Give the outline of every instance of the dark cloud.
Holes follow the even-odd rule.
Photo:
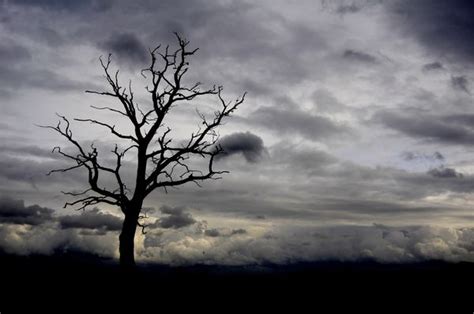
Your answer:
[[[342,4],[337,7],[336,12],[342,14],[355,13],[360,11],[361,9],[362,8],[354,3],[351,4]]]
[[[439,152],[435,152],[435,154],[434,152],[432,156],[433,158],[433,159],[441,161],[444,161],[445,159],[445,157]]]
[[[325,227],[304,227],[297,225],[291,225],[283,227],[277,227],[260,235],[254,235],[250,240],[246,237],[235,238],[230,241],[227,237],[187,239],[177,246],[175,241],[171,240],[158,241],[150,234],[145,237],[150,237],[150,250],[156,252],[166,261],[173,264],[217,264],[240,265],[269,263],[284,264],[297,262],[326,260],[347,261],[371,260],[381,262],[409,263],[426,260],[468,261],[472,252],[472,240],[474,236],[474,230],[470,228],[453,228],[426,226],[409,226],[399,227],[377,224],[360,226],[356,225],[344,225]],[[206,254],[201,254],[204,249]]]
[[[142,0],[131,2],[123,0],[113,1],[106,11],[94,8],[100,1],[88,0],[79,7],[73,7],[74,3],[67,1],[65,5],[57,1],[41,1],[35,6],[48,9],[33,14],[30,10],[20,10],[21,18],[11,19],[8,10],[5,18],[8,30],[34,40],[42,47],[48,42],[60,41],[63,46],[75,46],[78,42],[98,47],[102,50],[111,51],[130,66],[143,62],[143,58],[147,56],[147,48],[160,44],[175,43],[172,32],[177,31],[190,40],[192,47],[200,47],[188,76],[194,80],[212,84],[225,82],[227,90],[238,91],[247,90],[254,95],[270,95],[284,86],[299,84],[303,80],[319,74],[306,64],[314,63],[316,58],[327,48],[326,35],[299,21],[294,21],[277,12],[249,2],[244,3],[231,1],[221,2],[173,0],[154,1]],[[60,5],[66,14],[59,15],[54,12]],[[72,24],[69,14],[75,14]],[[59,35],[48,31],[54,29]],[[27,19],[30,23],[18,22]],[[35,1],[27,1],[31,6]],[[198,73],[198,77],[192,77],[194,73]],[[280,28],[283,32],[274,32]]]
[[[378,0],[321,0],[322,8],[331,12],[342,15],[349,14],[354,14],[359,12],[366,8],[373,6],[381,2]]]
[[[466,113],[467,114],[455,114],[444,116],[444,120],[445,120],[449,123],[471,128],[470,127],[474,128],[474,114],[470,114]]]
[[[323,169],[338,162],[337,158],[324,151],[307,148],[299,148],[285,143],[281,143],[273,146],[271,150],[271,154],[273,158],[274,163],[291,169],[296,172],[305,174],[309,176],[317,176],[323,173]]]
[[[65,92],[73,90],[84,90],[92,85],[75,80],[78,78],[72,79],[68,77],[61,75],[46,67],[33,61],[32,54],[29,48],[12,40],[3,40],[0,44],[0,83],[2,90],[10,94],[23,93],[25,88],[35,88],[53,90],[56,92]]]
[[[24,201],[22,200],[16,200],[5,197],[0,198],[0,223],[18,224],[39,225],[44,223],[53,221],[53,215],[54,211],[53,209],[41,207],[37,205],[25,206]]]
[[[407,161],[411,161],[414,160],[419,159],[419,157],[418,153],[412,152],[403,152],[402,154],[402,158]]]
[[[118,56],[119,60],[121,60],[132,63],[141,63],[147,60],[148,56],[147,49],[138,37],[131,33],[123,33],[114,35],[105,42],[101,47],[108,52]]]
[[[474,38],[474,2],[470,0],[459,0],[443,1],[421,0],[416,1],[406,0],[391,1],[386,3],[394,14],[395,18],[394,22],[397,27],[401,27],[409,36],[413,36],[423,44],[429,51],[437,56],[447,57],[455,61],[463,60],[474,61],[474,43],[471,38]]]
[[[450,115],[438,116],[421,112],[410,115],[406,115],[391,111],[379,111],[374,116],[374,121],[378,122],[390,128],[398,131],[412,137],[452,144],[474,145],[474,125],[470,123],[474,118],[474,115]]]
[[[22,156],[18,155],[18,151],[13,150],[12,152],[6,150],[0,157],[0,176],[12,182],[16,181],[29,183],[35,186],[36,184],[47,185],[60,182],[74,182],[75,185],[79,181],[83,181],[84,178],[79,171],[74,171],[64,176],[57,175],[53,176],[47,176],[47,173],[53,169],[57,169],[68,165],[65,160],[49,159],[34,159],[34,155],[26,155]],[[33,148],[30,152],[34,152]],[[43,150],[39,150],[40,153]]]
[[[207,236],[212,237],[219,237],[221,234],[218,229],[207,229],[204,234]]]
[[[26,75],[24,66],[18,67],[12,64],[10,65],[2,65],[0,62],[0,83],[3,89],[5,89],[13,94],[15,94],[23,92],[24,88],[32,88],[43,89],[60,93],[74,91],[78,91],[82,92],[86,90],[94,87],[94,84],[87,83],[76,80],[77,78],[72,79],[56,73],[48,69],[37,68],[36,66],[31,67]]]
[[[111,231],[117,231],[121,230],[122,226],[122,219],[116,216],[106,213],[101,212],[98,208],[93,208],[95,209],[83,211],[80,215],[70,215],[57,217],[61,228],[66,229],[74,228],[87,229],[95,229]]]
[[[221,237],[229,237],[238,235],[242,235],[247,234],[247,230],[243,229],[237,229],[227,230],[226,232],[222,232],[218,229],[212,228],[214,229],[207,229],[204,231],[204,235],[208,237],[214,238]]]
[[[453,168],[437,167],[439,168],[434,168],[429,170],[428,173],[434,177],[441,178],[463,178],[463,174],[458,172]]]
[[[325,117],[308,113],[298,108],[287,108],[287,109],[271,107],[263,107],[258,109],[250,115],[249,121],[258,126],[264,126],[275,132],[290,134],[298,134],[310,140],[318,141],[332,137],[346,135],[350,132],[347,126],[337,123],[330,119]]]
[[[117,235],[113,233],[83,232],[83,229],[60,229],[53,225],[43,225],[31,226],[28,228],[22,228],[17,225],[5,224],[0,225],[0,249],[10,254],[26,255],[37,254],[42,254],[49,255],[57,253],[61,254],[68,251],[78,252],[82,252],[110,258],[115,256],[118,245]]]
[[[166,215],[166,216],[159,218],[154,224],[150,225],[150,228],[156,228],[171,229],[169,228],[177,229],[185,227],[197,223],[190,213],[186,212],[186,208],[181,206],[172,207],[165,205],[160,208],[161,213]]]
[[[0,150],[2,155],[6,155],[22,157],[36,157],[51,158],[56,159],[56,155],[52,153],[51,149],[45,149],[41,147],[37,146],[29,145],[23,145],[13,143],[9,145],[0,145]]]
[[[442,99],[445,90],[429,89],[439,81],[429,77],[436,70],[453,68],[443,53],[423,60],[417,45],[412,45],[378,21],[388,16],[378,10],[363,13],[364,0],[330,1],[336,14],[355,14],[341,18],[318,13],[310,2],[295,6],[281,2],[270,6],[236,1],[134,1],[116,0],[106,13],[87,11],[99,1],[23,1],[22,8],[10,1],[12,10],[0,12],[0,19],[5,36],[19,41],[11,46],[0,44],[0,89],[23,96],[11,105],[23,116],[7,117],[7,124],[24,125],[48,108],[60,108],[78,112],[83,99],[71,106],[59,107],[69,102],[64,95],[50,103],[30,101],[54,96],[58,90],[74,91],[92,88],[67,79],[63,75],[89,82],[98,74],[95,59],[100,53],[95,48],[112,52],[118,61],[133,65],[143,61],[147,46],[162,42],[176,44],[170,31],[181,31],[191,42],[191,46],[201,48],[192,65],[190,75],[205,83],[224,83],[229,94],[250,90],[249,106],[238,111],[247,120],[250,132],[261,127],[274,133],[265,143],[253,133],[235,133],[221,139],[229,154],[240,154],[250,162],[257,160],[267,148],[270,153],[256,169],[240,162],[227,162],[232,174],[197,191],[189,186],[149,200],[149,204],[192,204],[215,215],[216,219],[250,219],[246,229],[199,229],[191,211],[181,207],[164,207],[154,226],[163,229],[149,231],[164,237],[169,234],[169,247],[163,244],[154,259],[214,262],[241,262],[284,261],[324,257],[370,256],[408,259],[415,254],[428,257],[426,242],[438,237],[435,232],[426,237],[416,235],[413,243],[405,245],[407,231],[376,228],[370,232],[363,228],[322,233],[329,239],[339,239],[322,245],[312,236],[316,231],[294,236],[296,230],[312,221],[367,223],[377,218],[404,223],[409,218],[425,219],[446,216],[451,209],[433,205],[428,197],[472,192],[474,179],[466,173],[462,179],[441,179],[432,173],[404,171],[382,167],[400,152],[399,144],[411,152],[403,156],[407,161],[428,160],[434,168],[444,161],[443,155],[424,150],[406,139],[384,137],[381,129],[368,130],[374,142],[361,138],[340,145],[329,141],[355,132],[337,121],[354,121],[354,128],[380,106],[395,106],[406,101],[423,102],[424,108],[447,100],[443,111],[405,111],[400,110],[376,115],[381,125],[415,138],[441,143],[472,144],[474,140],[473,118],[469,115],[456,115],[449,113],[463,93],[450,92]],[[3,190],[18,193],[18,187],[58,166],[58,161],[50,158],[48,152],[27,144],[39,145],[50,140],[32,134],[24,146],[0,145],[0,170]],[[86,215],[71,215],[54,220],[58,230],[52,238],[49,229],[40,234],[49,247],[63,248],[98,234],[97,230],[119,229],[117,218],[94,225]],[[23,240],[21,230],[31,227],[12,225],[0,237],[11,235]],[[277,225],[292,222],[299,226],[291,230],[274,232]],[[39,188],[44,189],[59,176],[43,177]],[[446,146],[437,147],[447,156],[459,156]],[[449,168],[438,168],[439,176],[449,177]],[[78,187],[77,181],[64,183],[65,190]],[[179,126],[179,134],[187,133],[189,126],[185,123]],[[372,154],[373,147],[385,147],[387,151]],[[38,241],[18,241],[18,248]],[[358,166],[356,162],[382,165],[369,167]],[[441,73],[446,85],[450,83],[447,73]],[[392,247],[403,255],[393,257]],[[399,52],[395,47],[406,47],[406,51]],[[451,245],[449,237],[443,234],[443,239]],[[388,63],[382,53],[390,53]],[[86,137],[86,129],[77,131]],[[49,91],[39,95],[37,89]],[[96,216],[104,213],[85,212]],[[364,127],[359,135],[367,134]]]
[[[446,159],[445,158],[441,153],[436,151],[432,154],[419,153],[419,152],[406,151],[401,154],[401,157],[406,161],[424,160],[431,161],[443,161]]]
[[[97,10],[101,11],[106,10],[110,8],[112,4],[112,0],[84,0],[80,1],[70,0],[16,0],[14,1],[8,2],[15,5],[26,6],[32,6],[41,8],[46,10],[65,11],[76,12],[79,10],[97,11]]]
[[[355,214],[370,215],[384,215],[388,216],[408,214],[410,215],[417,214],[426,215],[432,213],[441,212],[446,209],[444,208],[433,206],[411,205],[404,204],[396,200],[390,201],[362,199],[347,199],[341,197],[336,199],[326,198],[320,198],[320,203],[316,208],[325,209],[332,212],[324,215],[331,215],[338,211],[343,212],[347,215]]]
[[[464,76],[455,76],[451,77],[451,86],[456,90],[457,90],[470,94],[469,87],[469,83],[468,79]]]
[[[353,50],[348,49],[350,50],[345,50],[343,54],[343,58],[348,59],[346,60],[357,62],[369,64],[377,64],[378,62],[377,58],[367,53]]]
[[[22,62],[31,60],[32,57],[30,51],[26,47],[22,46],[10,41],[3,41],[0,45],[0,64],[3,63]]]
[[[256,162],[261,158],[265,151],[263,140],[258,136],[250,132],[238,132],[223,137],[219,142],[225,152],[221,156],[228,156],[236,154],[242,154],[248,162],[252,163]]]
[[[431,63],[425,64],[422,68],[422,70],[426,72],[440,70],[444,70],[444,66],[439,62],[433,62]]]
[[[109,231],[116,231],[121,230],[122,220],[115,216],[102,212],[96,208],[89,211],[83,211],[80,215],[54,216],[55,210],[43,207],[37,205],[25,206],[23,200],[18,200],[5,197],[0,198],[0,222],[8,224],[19,224],[38,225],[46,223],[54,223],[58,222],[60,228],[65,229],[77,228],[80,229],[99,229]]]
[[[247,234],[247,230],[241,228],[239,229],[234,229],[231,231],[231,235],[238,235]]]

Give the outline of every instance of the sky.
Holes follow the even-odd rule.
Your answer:
[[[474,84],[474,5],[469,0],[345,0],[337,1],[277,0],[117,1],[1,0],[0,11],[0,248],[9,254],[51,254],[74,249],[117,258],[121,216],[120,210],[106,204],[83,211],[62,207],[68,199],[60,191],[77,191],[85,187],[84,172],[45,175],[51,170],[67,163],[51,150],[55,146],[69,147],[67,142],[37,125],[57,124],[56,112],[71,118],[102,118],[125,130],[130,126],[110,114],[93,110],[91,106],[117,106],[111,100],[83,91],[107,89],[98,58],[112,53],[112,69],[120,69],[120,82],[132,82],[137,101],[145,107],[151,104],[145,89],[147,81],[139,72],[150,63],[148,50],[160,44],[176,46],[175,31],[200,50],[190,59],[189,81],[200,81],[206,86],[223,85],[225,98],[234,99],[246,91],[246,100],[219,130],[221,144],[228,153],[216,161],[216,168],[230,171],[222,179],[166,191],[156,190],[145,202],[147,234],[137,234],[136,251],[138,261],[178,265],[198,263],[236,265],[308,261],[372,259],[383,262],[409,262],[423,260],[474,261],[474,212],[472,208],[474,183]],[[185,139],[200,123],[195,109],[209,115],[216,107],[215,99],[203,99],[177,106],[166,120],[176,141]],[[75,121],[71,126],[75,136],[84,144],[94,143],[107,161],[116,142],[105,130]],[[126,159],[125,176],[132,180],[134,159]]]

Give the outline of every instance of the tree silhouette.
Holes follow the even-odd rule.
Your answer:
[[[99,58],[106,80],[112,90],[106,91],[89,91],[85,92],[115,98],[120,108],[108,107],[92,107],[97,110],[105,110],[124,117],[132,130],[129,135],[121,132],[113,124],[93,119],[73,119],[79,122],[87,122],[108,129],[114,137],[128,142],[126,148],[120,148],[116,143],[114,149],[115,167],[107,166],[100,161],[98,149],[92,144],[87,148],[73,137],[69,121],[66,117],[59,115],[60,119],[56,126],[41,126],[53,130],[68,140],[77,152],[73,153],[56,146],[53,151],[72,161],[73,165],[67,168],[51,170],[50,174],[56,172],[66,172],[80,168],[87,170],[89,188],[81,192],[62,192],[66,194],[75,197],[74,201],[68,202],[63,207],[78,205],[80,209],[103,203],[118,206],[125,216],[119,239],[120,264],[127,267],[135,266],[134,241],[137,226],[145,227],[139,220],[145,217],[141,212],[145,198],[156,189],[179,186],[191,182],[198,184],[202,181],[210,179],[220,179],[219,175],[228,172],[215,170],[213,164],[215,157],[224,150],[217,142],[218,138],[216,128],[244,101],[245,93],[234,101],[225,101],[222,96],[222,85],[211,89],[201,89],[201,82],[188,87],[183,81],[189,66],[188,60],[198,49],[188,50],[188,41],[175,34],[179,45],[173,52],[168,45],[162,49],[161,45],[149,51],[151,59],[150,65],[141,72],[150,85],[145,87],[151,98],[151,104],[147,110],[141,109],[135,101],[130,82],[127,89],[119,85],[119,71],[110,73],[111,55],[105,60]],[[198,111],[199,117],[202,121],[200,128],[178,145],[169,136],[171,129],[164,124],[167,115],[177,104],[191,101],[206,95],[215,95],[219,103],[220,109],[214,112],[214,116],[210,119]],[[135,185],[133,190],[127,187],[121,174],[121,169],[125,155],[135,151],[134,159]],[[193,169],[190,161],[192,156],[206,159],[206,170]],[[113,175],[115,188],[103,187],[98,179],[105,175]]]

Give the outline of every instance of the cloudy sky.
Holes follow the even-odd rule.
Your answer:
[[[282,263],[330,259],[351,260],[370,258],[391,263],[430,259],[454,261],[474,261],[474,211],[472,207],[474,183],[474,71],[474,5],[468,0],[344,0],[340,1],[280,0],[115,1],[1,0],[0,9],[0,248],[12,254],[50,254],[67,250],[81,250],[116,258],[121,218],[119,209],[105,205],[82,212],[61,208],[67,199],[60,191],[77,191],[84,187],[84,173],[45,175],[66,162],[50,151],[56,145],[68,146],[61,138],[35,125],[57,123],[56,113],[79,118],[99,117],[125,129],[127,125],[108,114],[92,110],[90,106],[115,105],[109,100],[83,92],[87,89],[105,89],[106,85],[97,58],[112,52],[112,67],[120,70],[120,78],[126,85],[130,79],[140,105],[150,105],[140,71],[148,65],[148,50],[160,43],[175,45],[174,30],[200,49],[191,61],[189,80],[224,85],[224,95],[231,100],[247,90],[247,100],[220,130],[221,142],[229,154],[217,160],[217,167],[231,171],[221,180],[204,183],[202,188],[190,184],[167,192],[158,190],[146,200],[148,233],[137,237],[137,260],[174,264],[210,263],[217,264]],[[199,123],[195,108],[209,114],[216,104],[206,100],[177,106],[167,121],[177,142],[189,135]],[[115,142],[105,131],[79,122],[71,125],[79,141],[101,146],[106,159]],[[134,160],[127,160],[130,170]]]

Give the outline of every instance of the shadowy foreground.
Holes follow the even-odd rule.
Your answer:
[[[2,314],[17,312],[34,304],[36,309],[41,308],[52,310],[65,303],[81,307],[98,306],[97,302],[112,307],[134,304],[142,308],[153,307],[170,307],[177,311],[184,308],[194,308],[199,311],[215,307],[217,303],[225,302],[228,310],[248,304],[265,308],[278,308],[280,304],[291,304],[294,310],[310,306],[315,309],[325,306],[379,310],[381,304],[388,309],[408,309],[414,305],[430,308],[437,307],[462,308],[470,314],[474,308],[474,265],[470,263],[460,263],[456,264],[434,261],[412,264],[382,264],[368,261],[355,263],[331,262],[304,263],[287,265],[219,266],[200,265],[183,267],[174,267],[158,265],[140,265],[133,273],[121,270],[117,262],[79,253],[69,253],[55,256],[33,256],[23,257],[0,254],[0,275],[1,281],[0,310]]]

